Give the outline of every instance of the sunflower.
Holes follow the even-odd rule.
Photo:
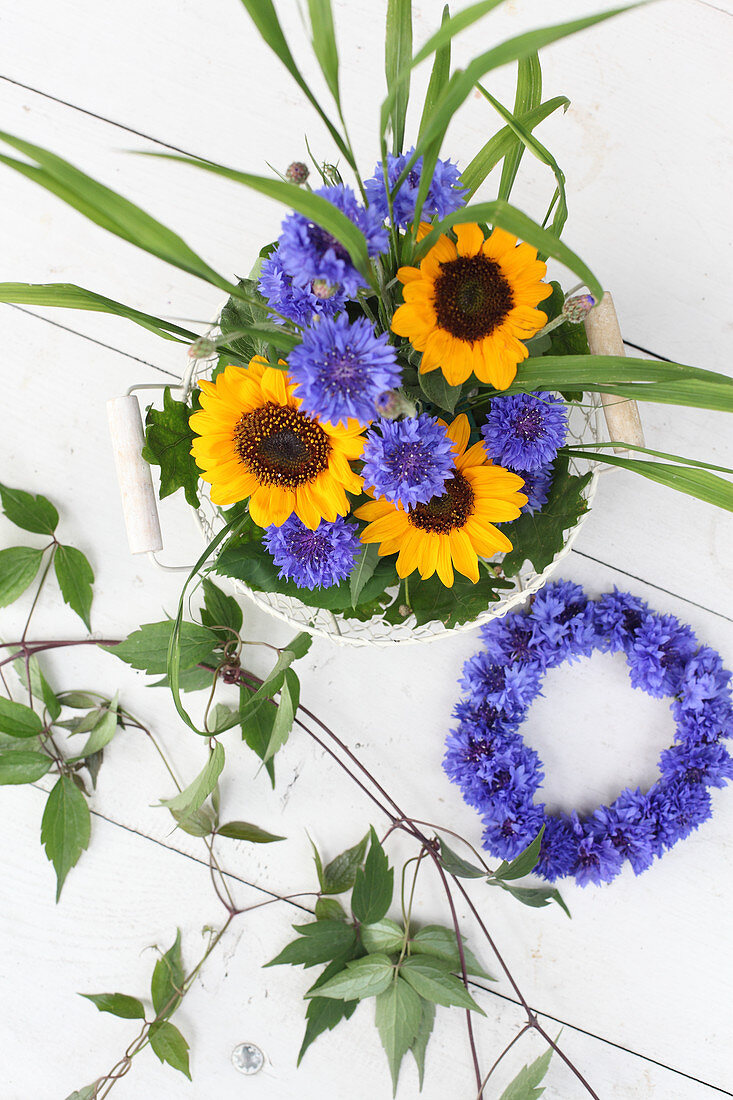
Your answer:
[[[470,432],[467,416],[460,414],[446,430],[455,445],[455,470],[446,483],[442,494],[407,511],[384,499],[373,500],[354,511],[355,517],[368,521],[361,535],[362,543],[380,543],[379,556],[397,553],[396,570],[401,579],[418,569],[423,580],[437,573],[444,585],[452,587],[454,579],[454,568],[474,582],[479,580],[478,556],[487,557],[513,549],[510,540],[493,525],[492,521],[503,522],[517,518],[528,497],[518,491],[523,485],[522,477],[490,463],[481,441],[466,450]]]
[[[423,352],[420,371],[424,373],[440,367],[450,385],[461,385],[473,371],[481,381],[505,390],[515,377],[517,366],[529,354],[523,341],[533,337],[547,322],[546,314],[534,307],[552,293],[551,286],[543,282],[547,266],[537,259],[537,250],[497,227],[486,240],[477,223],[455,225],[457,244],[443,234],[417,267],[401,267],[397,274],[404,287],[404,303],[395,311],[391,330],[409,339],[415,348]]]
[[[362,426],[351,420],[341,428],[300,411],[301,400],[293,396],[294,385],[285,371],[270,366],[260,357],[255,357],[246,368],[230,365],[212,382],[200,381],[202,410],[194,413],[189,422],[196,435],[190,450],[202,472],[200,477],[211,484],[211,502],[222,506],[249,499],[249,511],[255,523],[262,527],[281,526],[294,512],[310,530],[316,530],[322,518],[330,521],[347,514],[351,506],[346,492],[359,493],[363,479],[351,470],[350,461],[360,457],[363,447]]]

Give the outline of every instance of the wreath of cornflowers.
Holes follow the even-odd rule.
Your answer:
[[[712,815],[710,788],[724,786],[733,776],[733,760],[720,741],[733,733],[730,673],[724,669],[720,655],[697,641],[691,629],[673,616],[655,613],[640,599],[615,589],[596,600],[588,599],[580,586],[569,582],[556,582],[539,591],[528,611],[511,614],[482,628],[484,650],[466,661],[460,683],[467,695],[454,710],[460,726],[448,736],[444,768],[451,780],[458,784],[467,803],[480,811],[484,825],[483,844],[496,857],[512,859],[544,828],[536,873],[550,881],[571,875],[582,886],[612,881],[628,861],[637,875]],[[660,755],[660,777],[648,791],[624,789],[610,805],[602,805],[588,815],[551,813],[534,800],[544,778],[538,754],[525,744],[518,730],[533,700],[539,695],[546,670],[590,655],[595,651],[626,654],[632,685],[657,698],[669,697],[677,729],[673,745]]]

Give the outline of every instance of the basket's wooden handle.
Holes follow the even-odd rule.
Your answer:
[[[161,550],[163,545],[154,489],[149,464],[141,457],[144,438],[140,409],[137,397],[132,394],[108,400],[107,405],[110,431],[130,551],[135,554]]]
[[[611,295],[605,291],[602,301],[590,311],[585,320],[585,328],[591,354],[625,356],[625,350],[617,317]],[[633,446],[644,447],[644,436],[637,402],[611,394],[601,394],[602,403],[610,440],[623,442]],[[621,446],[613,448],[616,453],[623,453],[628,449]]]

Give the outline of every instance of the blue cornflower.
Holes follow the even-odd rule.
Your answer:
[[[529,804],[515,810],[508,808],[501,811],[497,817],[487,816],[483,818],[485,826],[482,841],[483,845],[501,859],[512,860],[526,849],[539,832],[544,822],[544,804],[535,805]]]
[[[564,581],[548,584],[537,593],[532,606],[533,640],[545,646],[547,667],[553,667],[567,660],[571,662],[582,656],[588,656],[592,653],[596,637],[594,622],[594,608],[579,585]]]
[[[570,816],[571,823],[577,842],[576,861],[573,871],[576,881],[581,887],[591,883],[598,884],[611,881],[621,871],[624,857],[607,835],[592,833],[586,823],[579,819],[577,814],[574,810]]]
[[[678,694],[687,662],[693,655],[698,647],[698,643],[690,627],[682,624],[673,615],[659,615],[653,614],[644,620],[627,652],[631,684],[642,689],[655,698]]]
[[[355,419],[364,425],[375,418],[375,402],[384,391],[400,384],[400,371],[394,347],[388,343],[388,333],[376,335],[369,320],[362,317],[352,323],[345,312],[337,317],[320,319],[304,331],[302,341],[289,355],[289,369],[292,380],[298,384],[296,395],[301,401],[303,410],[333,424]]]
[[[493,752],[480,758],[476,769],[478,776],[485,784],[487,799],[492,808],[491,812],[494,817],[500,812],[499,808],[514,809],[530,804],[544,777],[537,753],[525,745],[519,734],[503,739]]]
[[[461,687],[470,694],[474,701],[486,703],[503,711],[511,718],[522,717],[527,708],[540,692],[540,675],[536,667],[528,666],[504,666],[493,663],[484,652],[472,657],[464,664],[462,678],[460,682]]]
[[[533,470],[515,470],[525,479],[520,491],[528,497],[527,504],[522,507],[522,513],[534,514],[534,512],[539,511],[546,505],[553,480],[553,463],[539,467]]]
[[[701,710],[705,703],[721,697],[730,699],[730,689],[731,673],[724,668],[720,655],[709,647],[703,646],[688,661],[685,667],[681,683],[681,693],[684,701],[683,705],[685,709],[696,711]]]
[[[524,665],[531,665],[541,672],[547,667],[546,643],[544,638],[534,638],[531,624],[526,615],[516,613],[492,620],[481,628],[480,632],[485,646],[486,653],[490,661],[499,665],[518,663]]]
[[[300,326],[309,325],[316,316],[333,316],[343,308],[346,298],[344,292],[336,288],[330,296],[324,298],[313,292],[312,285],[296,286],[284,268],[279,253],[279,249],[275,249],[263,263],[257,288],[271,307]],[[267,318],[277,324],[285,323],[278,317]]]
[[[665,848],[669,849],[678,841],[685,838],[712,815],[712,806],[709,792],[703,783],[687,783],[682,780],[667,782],[661,780],[650,790],[649,795],[653,821],[655,825],[655,852],[660,855]]]
[[[530,471],[546,466],[554,461],[559,448],[564,444],[567,432],[567,412],[562,400],[547,392],[530,393],[493,398],[486,422],[481,430],[488,456],[501,465],[515,471]]]
[[[569,819],[563,815],[554,816],[548,815],[545,822],[545,827],[540,848],[540,854],[535,873],[552,882],[571,873],[577,861],[578,843]]]
[[[429,220],[436,216],[441,219],[461,207],[468,191],[460,187],[461,177],[457,166],[450,161],[439,159],[436,163],[431,183],[421,213],[421,220]],[[424,159],[420,156],[412,166],[393,201],[394,222],[406,229],[414,220],[415,206]],[[378,211],[383,221],[389,214],[387,195],[384,181],[383,164],[380,160],[376,167],[373,177],[364,181],[364,188],[371,208]],[[388,154],[387,171],[390,191],[394,189],[395,184],[414,152],[414,147],[399,156]]]
[[[700,743],[713,743],[725,737],[733,736],[733,707],[728,696],[720,696],[714,699],[706,701],[697,709],[688,709],[685,705],[685,700],[675,700],[672,704],[672,711],[677,724],[677,737],[685,746]]]
[[[660,759],[660,769],[664,777],[670,780],[679,779],[688,784],[701,783],[708,787],[724,787],[733,776],[733,760],[723,745],[719,743],[702,743],[695,745],[676,745],[664,751]]]
[[[302,214],[294,212],[284,219],[279,245],[280,257],[285,270],[295,285],[306,286],[317,280],[323,280],[331,286],[342,288],[348,297],[355,297],[360,288],[368,284],[354,266],[347,250],[340,242],[323,228]],[[388,250],[388,234],[382,223],[384,219],[376,209],[360,206],[352,189],[344,185],[334,185],[318,189],[315,194],[325,198],[349,218],[365,234],[368,254],[372,257]]]
[[[586,827],[594,836],[607,837],[621,856],[628,859],[637,875],[647,868],[653,861],[655,853],[655,837],[656,831],[649,798],[638,789],[636,791],[624,790],[610,806],[601,805],[587,820]]]
[[[627,651],[644,621],[651,613],[647,604],[628,593],[621,593],[615,585],[613,591],[604,595],[595,604],[595,621],[600,645],[603,651],[614,653],[620,651]]]
[[[292,515],[280,526],[270,526],[266,530],[262,540],[280,570],[279,577],[293,580],[298,587],[310,589],[333,586],[348,577],[362,547],[356,526],[339,517],[333,523],[322,520],[315,530],[308,529],[297,516]]]
[[[382,420],[367,433],[363,456],[364,462],[363,473],[365,486],[373,488],[376,495],[408,509],[419,503],[426,503],[434,497],[443,495],[446,481],[455,471],[453,443],[440,423],[425,413],[417,417],[409,417],[398,421]]]

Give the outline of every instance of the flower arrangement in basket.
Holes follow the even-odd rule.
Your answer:
[[[313,48],[337,111],[334,122],[297,67],[270,1],[244,0],[252,20],[326,124],[340,164],[313,162],[320,179],[312,189],[307,165],[295,161],[279,180],[248,174],[203,160],[157,153],[243,184],[290,206],[278,240],[264,244],[250,277],[234,283],[215,272],[178,237],[133,205],[51,154],[6,134],[3,139],[35,163],[7,160],[106,228],[219,287],[229,295],[215,327],[202,335],[75,287],[3,285],[2,300],[73,306],[122,314],[167,338],[189,344],[198,386],[183,385],[180,402],[167,392],[163,410],[148,409],[144,458],[161,467],[161,496],[182,487],[218,547],[216,571],[237,581],[272,611],[312,629],[359,642],[418,638],[494,615],[543,583],[588,509],[599,459],[729,508],[732,489],[705,464],[645,449],[635,404],[639,400],[731,409],[731,379],[681,364],[625,358],[611,300],[587,265],[560,239],[567,215],[565,179],[553,156],[533,134],[537,124],[568,101],[562,96],[542,102],[538,48],[611,17],[608,12],[521,35],[481,54],[462,70],[451,71],[451,39],[497,4],[475,3],[444,23],[413,56],[409,5],[389,4],[386,44],[387,93],[379,116],[380,161],[369,175],[358,166],[341,106],[338,52],[329,4],[309,3]],[[476,87],[503,124],[461,171],[441,148],[452,116]],[[550,168],[557,186],[541,223],[509,204],[512,185],[526,150]],[[492,69],[512,61],[519,63],[514,111],[508,110],[481,82]],[[411,70],[433,57],[431,77],[413,137],[406,139]],[[548,260],[558,261],[581,283],[568,293],[546,273]],[[478,188],[497,165],[502,164],[497,197],[476,202]],[[599,393],[608,414],[611,442],[599,443],[596,416]],[[662,461],[629,457],[629,448]]]

